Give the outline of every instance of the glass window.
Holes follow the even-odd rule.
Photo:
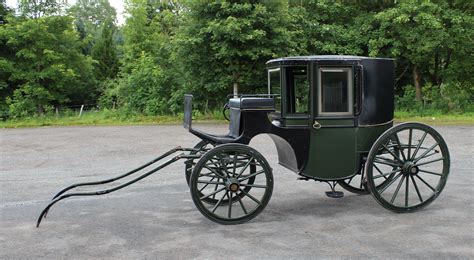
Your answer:
[[[268,84],[269,94],[271,94],[278,95],[274,97],[275,101],[275,108],[277,112],[281,112],[281,90],[280,73],[280,69],[278,68],[276,69],[272,69],[268,70]]]
[[[309,109],[308,97],[309,95],[309,81],[308,77],[307,68],[303,66],[299,67],[286,67],[286,81],[288,113],[291,114],[299,113],[303,113],[307,114]]]
[[[318,115],[352,115],[353,109],[352,89],[353,87],[352,72],[352,68],[319,68],[318,94],[319,98],[318,111]]]

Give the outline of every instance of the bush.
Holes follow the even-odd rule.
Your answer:
[[[34,115],[43,114],[51,111],[53,107],[47,104],[52,100],[52,96],[47,90],[40,86],[25,85],[18,89],[13,92],[13,97],[7,97],[7,103],[9,107],[9,117],[16,119]]]
[[[454,82],[445,83],[440,86],[434,86],[430,84],[423,86],[423,98],[422,102],[416,101],[415,94],[415,89],[412,85],[405,86],[403,95],[397,95],[395,98],[395,103],[397,111],[403,111],[418,115],[426,115],[444,113],[459,113],[474,112],[474,105],[472,101],[474,98],[474,86],[467,86],[468,83]]]

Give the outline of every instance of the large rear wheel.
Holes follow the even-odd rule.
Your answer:
[[[407,212],[417,210],[426,206],[437,198],[445,186],[449,174],[450,162],[449,152],[445,141],[437,131],[426,125],[418,123],[406,123],[392,127],[379,137],[370,150],[365,168],[367,179],[367,184],[375,200],[385,208],[395,212]],[[396,154],[397,149],[400,153]]]

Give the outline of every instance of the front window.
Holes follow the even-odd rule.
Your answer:
[[[318,71],[318,114],[324,116],[329,116],[333,115],[337,116],[346,115],[353,115],[353,83],[352,68],[342,68],[330,67],[328,68],[320,68]]]
[[[280,69],[278,68],[276,69],[272,69],[268,70],[268,88],[269,94],[276,95],[274,96],[275,104],[275,110],[278,112],[282,111],[281,110],[281,88],[280,73]]]

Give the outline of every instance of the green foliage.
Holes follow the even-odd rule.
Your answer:
[[[114,35],[115,27],[111,20],[107,20],[103,22],[100,36],[95,43],[92,48],[91,55],[93,59],[97,61],[95,65],[95,70],[96,78],[100,80],[109,79],[115,78],[118,72],[119,67],[119,63],[118,59],[116,46],[113,35]]]
[[[226,1],[210,3],[196,1],[188,4],[183,15],[183,24],[178,30],[175,41],[177,46],[177,56],[185,58],[180,61],[186,77],[185,88],[197,95],[196,101],[204,102],[214,108],[221,105],[227,94],[232,93],[233,83],[240,87],[240,92],[247,93],[253,93],[264,88],[266,80],[264,67],[267,60],[273,58],[288,55],[293,45],[289,33],[285,27],[289,21],[288,6],[276,1],[243,3]]]
[[[20,12],[22,16],[35,19],[45,16],[56,15],[60,15],[63,10],[65,6],[65,2],[60,0],[19,0],[18,3]]]
[[[166,85],[164,85],[165,77],[162,69],[155,63],[155,59],[149,55],[144,53],[134,62],[130,73],[120,91],[120,96],[126,100],[121,101],[129,111],[137,111],[149,115],[163,114],[170,111],[167,108],[167,104]]]
[[[23,108],[30,114],[33,102],[37,113],[42,113],[45,105],[49,102],[60,104],[71,102],[82,102],[94,99],[97,92],[93,89],[94,83],[94,78],[92,74],[92,59],[84,56],[79,52],[77,36],[73,30],[70,17],[50,16],[30,20],[16,19],[12,20],[7,24],[0,27],[0,42],[4,42],[6,49],[0,60],[0,66],[2,70],[1,97],[14,96],[9,99],[9,104],[14,116],[23,115],[18,109]]]
[[[181,111],[182,94],[177,100],[175,94],[179,92],[181,77],[177,72],[177,68],[172,56],[173,48],[171,41],[178,23],[177,16],[180,7],[171,2],[133,0],[128,3],[127,9],[131,15],[123,29],[125,43],[123,47],[124,57],[120,78],[115,86],[111,84],[106,92],[108,96],[102,99],[117,99],[118,103],[131,113],[162,114]]]
[[[396,59],[396,106],[403,113],[433,114],[440,113],[471,113],[474,108],[474,5],[468,0],[345,1],[341,0],[233,1],[186,1],[126,0],[126,24],[118,26],[116,22],[116,12],[107,0],[78,0],[65,12],[64,2],[57,0],[21,0],[19,9],[15,12],[5,6],[5,0],[0,0],[0,118],[41,117],[57,105],[99,104],[102,108],[115,108],[126,116],[178,114],[182,111],[182,95],[189,92],[195,96],[196,114],[203,117],[218,111],[235,87],[242,93],[266,93],[265,61],[281,56],[336,54],[391,57]]]
[[[400,111],[411,111],[423,115],[437,113],[447,113],[451,112],[458,113],[465,113],[474,112],[474,89],[473,85],[466,86],[458,82],[451,82],[440,85],[442,87],[435,86],[428,84],[423,87],[424,96],[422,102],[417,101],[415,95],[415,88],[410,85],[404,87],[405,91],[403,95],[396,96],[396,108]]]
[[[96,41],[102,38],[101,32],[103,32],[105,26],[109,27],[113,34],[116,30],[115,21],[116,23],[116,11],[110,4],[108,0],[78,0],[72,7],[68,9],[68,14],[74,18],[74,24],[76,29],[83,44],[82,48],[85,55],[90,55],[93,47]],[[116,43],[114,40],[114,46]]]

